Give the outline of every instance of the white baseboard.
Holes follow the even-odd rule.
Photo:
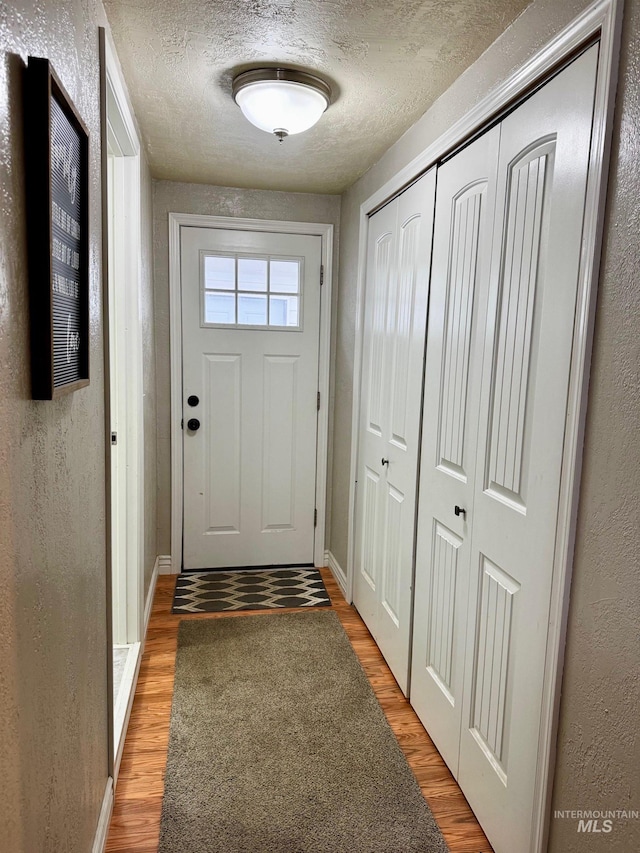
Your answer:
[[[158,575],[160,572],[160,561],[163,557],[157,556],[156,558],[147,596],[145,606],[143,629],[143,636],[142,641],[144,646],[149,623]]]
[[[347,581],[346,574],[330,550],[325,551],[325,564],[329,567],[346,600],[347,598]]]
[[[167,575],[174,574],[172,563],[171,555],[161,555],[157,557],[158,569],[158,575]]]
[[[122,758],[129,721],[133,704],[142,657],[144,640],[143,636],[143,643],[135,643],[128,647],[129,651],[122,678],[122,686],[128,685],[127,693],[116,706],[114,714],[114,737],[116,741],[116,746],[114,758],[113,783],[115,789],[118,780],[120,764]]]
[[[114,729],[117,733],[119,725],[121,733],[117,740],[116,752],[114,758],[114,767],[113,788],[117,785],[121,760],[136,689],[152,608],[162,557],[157,555],[146,598],[143,625],[143,635],[140,643],[136,643],[132,648],[127,662],[123,680],[130,682],[130,688],[127,698],[126,705],[122,708],[114,721]]]
[[[129,653],[122,678],[123,684],[129,684],[129,689],[126,695],[126,700],[121,707],[117,707],[114,716],[114,736],[116,748],[113,763],[113,788],[117,786],[120,773],[120,765],[129,726],[129,721],[138,683],[138,677],[142,660],[142,650],[144,646],[144,636],[141,643],[134,643],[129,649]]]
[[[97,827],[92,848],[92,853],[104,853],[106,846],[108,833],[114,802],[114,789],[112,777],[108,777]]]

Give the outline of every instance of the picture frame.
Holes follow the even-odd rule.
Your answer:
[[[26,72],[24,114],[26,171],[32,399],[51,400],[89,385],[89,257],[88,176],[89,132],[49,61],[43,58],[29,57]]]

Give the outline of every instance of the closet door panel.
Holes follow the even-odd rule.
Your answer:
[[[384,543],[384,520],[386,509],[384,494],[384,468],[380,461],[384,457],[388,427],[388,404],[387,400],[389,343],[387,339],[387,316],[389,309],[389,298],[395,273],[397,211],[394,205],[388,205],[370,219],[369,230],[363,348],[360,430],[359,440],[358,493],[356,526],[354,596],[356,606],[376,641]]]
[[[577,288],[579,278],[583,220],[598,49],[594,45],[502,122],[495,223],[486,318],[477,358],[483,365],[478,413],[478,440],[471,525],[470,568],[462,725],[458,781],[497,852],[529,849],[538,758],[546,646]]]
[[[381,591],[377,641],[395,677],[406,694],[408,686],[415,528],[419,441],[424,363],[424,354],[435,196],[435,171],[431,171],[397,199],[398,229],[397,277],[392,292],[391,310],[388,315],[389,367],[389,428],[385,470],[386,507],[385,526],[385,547],[382,566],[383,582]]]
[[[403,691],[407,691],[412,600],[413,550],[415,529],[418,452],[425,333],[435,195],[435,171],[431,171],[370,219],[365,308],[362,414],[359,457],[354,601]]]
[[[500,132],[497,127],[476,141],[439,169],[427,343],[416,566],[411,702],[452,771],[457,773],[461,718],[467,596],[469,580],[469,524],[474,482],[480,364],[477,358],[478,334],[486,309],[497,166]],[[466,512],[456,516],[455,506]]]

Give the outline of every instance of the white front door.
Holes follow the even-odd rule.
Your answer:
[[[544,757],[541,726],[548,629],[576,301],[579,277],[598,47],[593,46],[538,91],[496,128],[442,167],[445,212],[436,222],[435,244],[457,245],[455,205],[464,198],[469,179],[487,187],[482,196],[492,223],[493,239],[479,247],[475,284],[475,306],[470,313],[455,306],[455,292],[469,290],[459,272],[433,284],[435,298],[430,316],[425,407],[420,493],[415,632],[412,677],[412,702],[450,767],[497,853],[524,853],[531,849],[538,763]],[[452,329],[458,352],[455,372],[450,371]],[[467,408],[451,409],[451,387]],[[469,365],[459,358],[468,337]],[[459,160],[461,194],[453,192]],[[454,310],[455,323],[448,322],[447,310]],[[489,234],[480,220],[479,233]],[[495,170],[486,159],[494,155]]]
[[[425,331],[435,188],[435,169],[372,217],[369,226],[365,307],[357,501],[354,602],[381,650],[402,690],[407,691],[408,678],[417,475]]]
[[[321,251],[321,237],[212,228],[182,227],[181,236],[183,379],[184,522],[183,565],[185,569],[278,565],[312,565],[314,548]]]

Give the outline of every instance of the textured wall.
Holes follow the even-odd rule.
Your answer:
[[[335,329],[335,309],[337,302],[337,286],[338,234],[340,215],[340,196],[251,190],[165,181],[154,181],[154,270],[155,292],[157,397],[158,427],[158,551],[162,554],[170,554],[170,507],[171,485],[170,458],[170,403],[168,225],[168,212],[324,223],[334,224],[334,252],[332,325]],[[331,485],[328,481],[327,524],[330,526]],[[332,378],[330,398],[330,419],[333,406],[333,382]],[[336,344],[332,338],[332,350]],[[336,361],[332,355],[332,366]]]
[[[640,809],[640,627],[640,525],[637,518],[640,501],[640,288],[638,284],[640,250],[640,1],[627,0],[626,5],[603,256],[592,362],[587,425],[562,699],[554,809]],[[640,849],[640,818],[624,825],[615,821],[611,835],[591,837],[587,846],[584,836],[576,836],[575,822],[563,820],[552,821],[551,853],[626,853]]]
[[[0,754],[2,758],[2,796],[0,800],[0,847],[13,853],[87,853],[92,844],[107,777],[107,670],[105,562],[104,390],[101,302],[101,209],[99,125],[98,25],[105,21],[99,0],[70,0],[46,3],[25,1],[0,5],[0,312],[0,651]],[[90,386],[54,402],[30,401],[29,343],[22,115],[22,73],[29,54],[50,58],[90,130]],[[155,386],[152,333],[145,331],[147,385]],[[151,325],[150,239],[147,235],[145,299],[147,325]],[[154,433],[152,393],[144,412]],[[154,468],[155,438],[153,434],[148,467]],[[150,198],[146,190],[147,230],[150,234]],[[154,524],[145,544],[153,552]],[[155,517],[154,494],[148,510]]]
[[[1,755],[8,756],[9,789],[0,800],[3,849],[24,853],[36,851],[89,851],[107,778],[107,725],[104,473],[104,417],[101,294],[98,37],[96,4],[66,3],[3,5],[0,40],[3,46],[0,89],[0,391],[2,522],[0,529],[0,575],[3,591],[0,624],[0,706],[3,718]],[[21,121],[22,69],[28,54],[49,57],[90,130],[90,336],[91,386],[54,402],[31,402],[30,397],[24,188]]]
[[[640,749],[638,741],[638,707],[640,703],[640,635],[637,616],[640,603],[640,526],[636,517],[640,499],[640,454],[638,450],[640,415],[640,291],[636,282],[640,259],[640,173],[637,166],[640,147],[640,95],[639,64],[640,0],[627,0],[623,34],[623,47],[602,273],[600,281],[573,585],[570,606],[553,809],[640,809]],[[343,197],[341,216],[341,249],[337,320],[331,550],[346,569],[351,417],[359,205],[550,38],[586,6],[585,0],[537,0],[386,154]],[[640,820],[616,824],[611,834],[578,835],[576,821],[554,820],[551,826],[549,853],[614,853],[640,849]]]

